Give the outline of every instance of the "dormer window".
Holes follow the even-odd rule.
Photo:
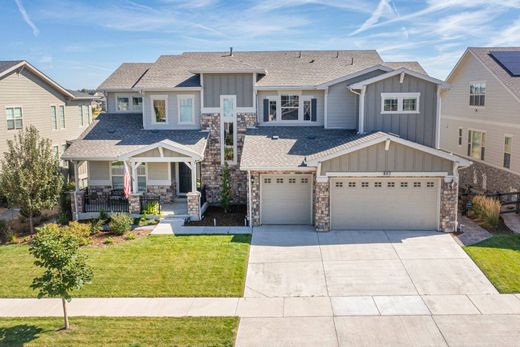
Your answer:
[[[125,96],[120,96],[122,97],[117,97],[117,111],[128,111],[129,107],[129,98]]]
[[[278,94],[280,95],[266,96],[263,103],[263,122],[317,122],[317,99],[311,95],[289,94]]]
[[[151,96],[151,102],[152,112],[151,112],[153,119],[152,118],[153,123],[159,124],[166,123],[167,121],[167,108],[168,110],[167,103],[167,95],[157,95],[155,96]]]
[[[299,95],[281,95],[281,121],[291,121],[298,120],[299,106]]]
[[[381,114],[406,114],[419,113],[420,93],[381,93]]]

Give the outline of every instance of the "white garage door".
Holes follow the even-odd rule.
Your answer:
[[[331,228],[336,229],[342,229],[393,230],[397,229],[410,230],[438,230],[438,220],[439,204],[438,206],[440,180],[436,178],[424,179],[420,178],[386,179],[331,179]]]
[[[312,215],[311,211],[312,205],[312,175],[261,175],[261,220],[262,224],[312,224]]]

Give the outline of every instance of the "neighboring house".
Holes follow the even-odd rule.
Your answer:
[[[446,79],[452,88],[442,93],[442,135],[441,148],[470,159],[475,163],[460,173],[460,186],[473,188],[484,191],[501,192],[520,191],[520,103],[520,48],[479,48],[469,47]]]
[[[314,224],[317,230],[342,229],[418,229],[450,231],[456,229],[458,168],[469,165],[469,161],[439,150],[439,93],[447,84],[427,75],[417,62],[388,63],[383,61],[376,51],[343,51],[195,52],[162,56],[152,64],[123,64],[99,86],[107,98],[108,112],[97,119],[88,131],[67,150],[65,157],[78,165],[86,161],[89,165],[89,194],[123,188],[125,166],[132,176],[132,193],[129,198],[130,211],[138,213],[140,195],[159,194],[166,203],[186,194],[189,214],[194,220],[201,217],[201,185],[209,203],[219,203],[222,166],[228,162],[231,175],[233,203],[248,204],[248,217],[252,224]],[[77,191],[78,211],[82,211],[82,192]]]
[[[0,124],[0,156],[8,150],[7,140],[12,139],[18,134],[19,130],[32,125],[38,129],[42,137],[50,139],[52,143],[52,149],[56,157],[60,159],[62,154],[68,146],[69,141],[76,139],[91,123],[91,112],[90,105],[92,97],[90,95],[65,89],[24,60],[17,61],[0,61],[0,108],[4,114],[3,120]],[[79,168],[85,185],[87,169],[85,165]],[[60,161],[61,167],[67,172],[68,165],[67,161]]]

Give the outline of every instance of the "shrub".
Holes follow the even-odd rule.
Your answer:
[[[113,244],[113,239],[112,237],[108,237],[103,243],[107,245],[112,244]]]
[[[160,213],[160,205],[158,201],[150,201],[152,202],[148,202],[145,207],[143,213],[145,215],[159,215]]]
[[[125,239],[128,240],[134,240],[136,239],[136,235],[134,234],[129,234],[125,236]]]
[[[111,218],[111,221],[109,225],[110,226],[110,230],[116,235],[120,236],[124,234],[125,232],[129,231],[133,222],[133,220],[129,214],[125,213],[114,213]]]
[[[494,227],[498,226],[500,213],[501,206],[500,202],[496,199],[488,197],[482,196],[475,196],[472,200],[473,206],[473,210],[479,219]]]
[[[102,228],[106,221],[102,219],[92,219],[90,223],[90,235],[94,235],[98,233]]]
[[[9,228],[8,223],[4,220],[0,220],[0,244],[11,242],[14,240],[14,235],[13,231]]]
[[[105,221],[109,219],[109,217],[107,213],[102,208],[99,215],[99,219],[101,220],[105,220]]]
[[[63,227],[63,232],[72,234],[78,237],[81,246],[89,244],[90,240],[89,239],[90,233],[91,231],[90,224],[88,224],[80,223],[76,221],[71,221],[68,225]]]

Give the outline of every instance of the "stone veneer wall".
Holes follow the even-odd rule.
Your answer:
[[[204,159],[201,164],[201,175],[202,181],[206,186],[207,201],[212,204],[219,203],[220,199],[222,165],[221,160],[220,117],[220,113],[201,114],[201,130],[208,130],[210,134],[208,140]],[[247,172],[239,169],[240,162],[245,135],[248,127],[252,127],[256,126],[256,113],[237,113],[237,164],[229,166],[231,180],[232,198],[232,203],[239,204],[243,204],[247,202]]]
[[[503,192],[520,191],[520,175],[518,175],[508,171],[490,166],[483,163],[474,161],[472,165],[467,168],[461,169],[459,171],[459,180],[461,188],[466,188],[470,186],[475,189],[485,192]]]
[[[196,220],[196,221],[200,220],[201,204],[200,206],[201,193],[197,191],[198,192],[191,192],[187,193],[187,201],[188,213],[190,216],[191,220]]]
[[[456,181],[454,181],[451,183],[446,183],[443,178],[441,181],[440,221],[440,227],[441,231],[448,232],[453,232],[457,230],[457,218],[458,196],[458,185]]]
[[[98,194],[111,193],[109,192],[113,189],[112,188],[111,186],[92,186],[90,185],[89,184],[88,189],[89,194]]]
[[[147,185],[147,194],[154,196],[160,196],[161,200],[161,202],[166,203],[171,203],[173,200],[176,193],[175,183],[171,185]]]
[[[326,182],[315,182],[314,189],[314,219],[317,232],[318,231],[330,231],[330,182],[328,181]]]

